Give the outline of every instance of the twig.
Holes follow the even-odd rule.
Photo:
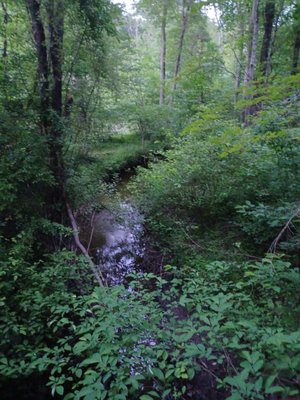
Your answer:
[[[200,360],[200,363],[202,367],[206,372],[212,376],[217,380],[219,380],[218,376],[212,372],[203,360]]]
[[[91,218],[90,225],[92,229],[91,232],[89,240],[87,250],[89,254],[90,248],[90,246],[92,241],[95,228],[93,224],[96,212],[94,211]]]
[[[181,229],[187,238],[188,239],[198,248],[202,251],[205,249],[201,246],[201,245],[194,241],[192,237],[188,234],[182,226],[180,226]]]
[[[66,205],[68,214],[73,230],[73,236],[76,244],[88,261],[91,269],[100,287],[104,287],[104,278],[101,272],[97,270],[97,269],[90,256],[87,250],[83,245],[80,240],[78,232],[79,232],[78,226],[73,214],[72,210],[69,204],[67,202]]]
[[[78,43],[78,48],[77,46],[76,52],[72,60],[71,65],[69,71],[67,71],[66,76],[67,77],[68,75],[68,79],[66,85],[65,84],[66,91],[68,91],[70,83],[73,73],[75,64],[77,61],[81,47],[83,43],[87,29],[88,28],[85,28]]]
[[[241,69],[243,69],[243,65],[240,60],[237,54],[236,53],[235,49],[234,48],[230,46],[231,49],[234,55],[236,61],[239,65]]]
[[[268,253],[275,253],[278,243],[285,232],[288,231],[291,233],[292,233],[291,228],[290,230],[290,225],[292,225],[292,221],[295,217],[299,215],[300,211],[300,206],[292,215],[286,223],[275,239],[273,241],[269,249],[268,248]]]
[[[228,364],[232,367],[235,373],[238,374],[238,373],[228,353],[224,347],[223,346],[223,351]]]
[[[87,250],[88,254],[89,253],[90,247],[92,241],[95,228],[93,225],[92,230],[90,236],[88,245]]]

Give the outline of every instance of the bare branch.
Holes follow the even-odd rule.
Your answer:
[[[287,231],[292,234],[292,232],[290,228],[294,226],[292,223],[292,220],[299,215],[300,211],[300,206],[292,215],[283,227],[277,236],[272,243],[269,249],[268,250],[269,253],[275,253],[277,248],[277,246],[284,233]]]
[[[102,274],[97,268],[93,262],[87,250],[83,245],[80,240],[78,232],[79,232],[78,226],[71,208],[69,204],[67,202],[66,205],[68,214],[73,230],[73,235],[76,245],[87,259],[89,263],[92,272],[98,283],[100,287],[104,287],[104,278]]]

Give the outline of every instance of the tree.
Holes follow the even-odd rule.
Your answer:
[[[182,0],[182,6],[181,25],[180,34],[179,38],[178,49],[175,65],[173,83],[173,92],[175,92],[177,85],[177,78],[180,70],[181,64],[182,51],[183,49],[184,39],[187,27],[188,19],[189,12],[193,3],[194,0]],[[172,95],[171,94],[170,101],[171,104],[173,99]]]
[[[3,20],[4,30],[3,47],[3,53],[2,53],[4,58],[7,57],[7,25],[9,20],[9,16],[6,3],[2,1],[1,4],[2,9],[3,13]]]
[[[61,213],[64,209],[65,185],[67,174],[63,159],[64,133],[65,118],[70,116],[70,94],[66,93],[66,104],[63,106],[63,81],[64,59],[63,49],[65,32],[65,21],[68,14],[73,13],[76,17],[75,24],[81,20],[85,25],[79,49],[84,40],[88,41],[91,37],[94,42],[105,32],[111,34],[115,32],[112,24],[110,2],[106,0],[94,0],[90,2],[82,1],[77,1],[73,4],[67,3],[63,0],[26,0],[27,7],[30,17],[33,38],[36,50],[40,105],[39,109],[41,134],[46,137],[49,159],[49,167],[55,179],[55,186],[51,188],[48,198],[48,204],[56,210],[52,214],[52,219],[57,222],[61,222]],[[69,83],[73,76],[74,63],[72,63],[66,89],[69,90]],[[74,62],[78,61],[75,57]],[[70,28],[69,24],[66,29]]]
[[[292,62],[292,74],[296,74],[298,71],[298,66],[300,50],[300,4],[298,3],[295,6],[293,18],[294,17],[293,33],[294,35],[293,51]]]
[[[163,0],[162,5],[161,29],[161,44],[160,65],[160,100],[159,104],[162,106],[164,103],[165,95],[165,91],[166,69],[166,49],[167,51],[166,32],[167,15],[168,7],[168,0]]]
[[[250,17],[249,28],[249,35],[247,53],[247,58],[245,70],[244,81],[245,86],[246,90],[253,81],[255,76],[256,66],[256,59],[258,39],[259,27],[259,14],[258,10],[259,4],[259,0],[252,0],[252,8]],[[247,106],[243,112],[242,118],[245,123],[249,123],[248,117],[253,113],[253,106]],[[251,99],[253,95],[246,95],[246,99]]]
[[[258,40],[259,24],[259,14],[258,12],[259,0],[252,0],[252,9],[250,17],[249,26],[249,36],[247,52],[247,61],[245,71],[244,81],[246,85],[253,81],[255,75],[256,61],[256,56]]]
[[[140,0],[137,5],[137,9],[144,14],[147,19],[153,23],[154,27],[160,27],[160,77],[159,100],[159,105],[162,106],[165,100],[166,80],[166,65],[167,43],[167,29],[168,15],[170,10],[170,6],[174,6],[174,0],[158,0],[154,1],[144,0]]]
[[[264,10],[264,34],[261,48],[260,57],[260,65],[262,76],[266,76],[268,71],[270,70],[271,55],[272,35],[275,16],[276,9],[275,8],[275,0],[266,0]]]
[[[50,195],[48,200],[51,205],[59,205],[62,201],[64,194],[65,173],[62,154],[62,123],[61,119],[62,115],[62,74],[63,56],[62,52],[64,32],[64,5],[63,0],[48,0],[46,3],[46,18],[43,16],[41,8],[42,3],[37,0],[27,0],[27,5],[31,20],[32,32],[37,54],[37,65],[40,99],[40,118],[41,134],[46,135],[49,155],[49,166],[55,179],[56,185],[54,189],[50,191]],[[61,220],[60,213],[52,213],[52,218],[58,222]],[[46,26],[48,26],[49,32],[49,41],[46,37]]]

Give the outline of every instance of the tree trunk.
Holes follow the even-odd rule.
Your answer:
[[[297,4],[294,13],[294,43],[293,48],[292,69],[292,74],[296,74],[298,71],[298,66],[300,51],[300,4]]]
[[[296,74],[298,69],[298,63],[300,52],[300,33],[299,31],[295,39],[293,51],[293,57],[292,70],[292,74]]]
[[[250,84],[254,79],[255,75],[256,63],[256,57],[258,36],[259,26],[259,17],[258,12],[259,0],[253,0],[252,5],[252,9],[250,19],[249,30],[249,34],[248,53],[246,66],[244,79],[245,89],[247,90]],[[242,117],[243,122],[247,124],[249,123],[248,117],[253,114],[254,110],[253,106],[247,106],[243,112]],[[245,98],[250,99],[254,96],[251,95],[246,95]]]
[[[63,26],[63,0],[48,0],[46,3],[46,14],[49,34],[47,42],[45,31],[45,15],[43,20],[39,0],[27,0],[27,4],[31,19],[33,36],[37,51],[38,73],[40,87],[41,119],[42,133],[46,134],[49,158],[49,167],[54,177],[56,183],[55,187],[51,188],[47,198],[50,219],[56,222],[61,222],[61,212],[64,202],[64,191],[65,175],[62,152],[62,64]]]
[[[253,0],[252,5],[252,10],[250,19],[249,30],[250,37],[248,47],[248,54],[246,67],[244,81],[246,85],[252,81],[253,81],[255,75],[256,61],[256,56],[258,36],[259,25],[259,21],[258,10],[259,0]]]
[[[269,58],[267,64],[266,75],[267,80],[272,70],[272,60],[274,52],[276,39],[279,26],[280,17],[282,16],[284,9],[285,0],[281,0],[279,4],[274,8],[278,8],[277,9],[275,20],[273,23],[272,35],[270,48],[269,53]]]
[[[272,40],[272,35],[273,25],[275,17],[275,0],[266,0],[264,12],[264,34],[263,39],[260,56],[260,66],[262,75],[265,77],[267,76],[267,73],[270,69],[269,65],[270,61],[271,48]]]
[[[236,70],[235,74],[234,91],[234,104],[236,105],[238,101],[241,83],[242,81],[242,58],[243,52],[242,48],[239,52],[239,57],[236,61]]]
[[[6,104],[8,104],[8,99],[7,90],[9,82],[9,78],[7,68],[7,59],[8,51],[7,53],[8,45],[7,31],[7,27],[9,20],[9,15],[7,10],[7,6],[8,5],[3,2],[1,2],[1,4],[3,12],[3,51],[2,56],[3,56],[2,60],[3,70],[3,76],[1,79],[1,87],[3,91],[4,98],[6,99]]]
[[[243,70],[244,58],[244,48],[245,26],[245,22],[244,18],[241,17],[243,12],[243,10],[239,5],[238,7],[239,23],[237,34],[241,41],[238,47],[238,54],[234,51],[235,60],[236,64],[235,72],[234,93],[234,102],[235,106],[237,104],[240,92],[240,88],[242,81]]]
[[[63,129],[62,124],[63,105],[62,98],[62,67],[63,57],[62,50],[63,46],[64,24],[64,17],[63,0],[48,0],[47,7],[49,34],[49,52],[51,63],[52,77],[51,100],[51,129],[50,152],[50,167],[54,174],[59,185],[63,188],[65,177],[62,156],[62,143],[61,138]]]
[[[166,68],[166,29],[167,7],[167,0],[163,0],[162,18],[161,25],[161,45],[160,66],[160,99],[159,103],[161,107],[164,104],[165,94],[165,90]]]
[[[49,113],[50,100],[49,87],[49,68],[47,50],[46,42],[46,38],[44,28],[41,17],[40,8],[40,2],[37,0],[27,0],[27,4],[29,12],[31,17],[32,27],[32,31],[37,51],[39,85],[41,105],[41,124],[42,130],[44,134],[48,134],[50,124]]]
[[[7,49],[8,45],[7,38],[7,28],[9,17],[7,9],[7,5],[3,2],[1,2],[1,4],[3,12],[3,20],[4,30],[3,47],[3,58],[5,59],[7,56]]]
[[[184,41],[184,39],[186,31],[188,19],[188,14],[192,4],[193,0],[183,0],[182,7],[181,29],[180,33],[178,51],[175,65],[173,85],[172,91],[175,92],[177,87],[177,80],[181,65],[181,60]],[[170,103],[172,103],[173,99],[173,97],[171,94]]]
[[[52,109],[56,112],[58,118],[61,118],[62,114],[62,67],[63,57],[62,52],[64,29],[64,20],[63,1],[59,0],[54,3],[54,1],[49,0],[47,4],[47,8],[49,27],[50,41],[49,48],[49,52],[51,61],[52,69],[53,82],[52,91],[51,97],[52,97],[51,105]]]

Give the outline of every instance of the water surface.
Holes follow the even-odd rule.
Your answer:
[[[84,227],[81,237],[85,244],[89,247],[89,251],[93,258],[95,263],[104,274],[109,285],[121,284],[126,280],[126,276],[132,272],[138,270],[142,262],[145,250],[143,240],[143,217],[131,201],[126,186],[130,177],[129,173],[121,181],[117,188],[117,193],[115,197],[114,201],[108,202],[108,206],[95,214],[92,219],[91,223]],[[116,198],[120,200],[116,202]]]

